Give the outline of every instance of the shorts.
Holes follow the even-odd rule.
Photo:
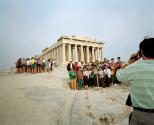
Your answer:
[[[17,68],[22,68],[22,65],[17,65]]]
[[[27,69],[28,68],[32,67],[30,65],[26,65]]]
[[[31,67],[34,68],[35,66],[35,64],[31,64]]]
[[[37,67],[41,67],[41,64],[37,64]]]

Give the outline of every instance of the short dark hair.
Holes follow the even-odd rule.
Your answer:
[[[154,38],[148,38],[146,39],[145,39],[142,41],[141,42],[139,45],[139,49],[143,51],[144,56],[151,58],[154,58]]]
[[[120,57],[118,57],[116,58],[120,60]]]

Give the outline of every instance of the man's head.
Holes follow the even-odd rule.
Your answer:
[[[149,39],[145,39],[142,41],[141,42],[139,45],[139,49],[141,50],[142,56],[144,56],[150,58],[154,58],[154,38],[147,38]]]
[[[117,57],[117,60],[120,60],[120,57]]]

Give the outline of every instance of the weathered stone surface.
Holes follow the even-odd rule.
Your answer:
[[[76,91],[71,91],[68,84],[69,82],[68,78],[68,74],[64,67],[60,67],[50,74],[19,74],[15,74],[1,75],[0,78],[0,125],[61,125],[128,125],[128,116],[131,111],[129,108],[124,105],[126,98],[128,94],[127,89],[123,89],[122,87],[114,87],[106,89],[98,88],[94,88],[86,90]]]

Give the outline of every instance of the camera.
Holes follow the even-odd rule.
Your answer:
[[[136,55],[132,56],[131,59],[136,60],[140,59],[141,57],[141,51],[139,50]]]

